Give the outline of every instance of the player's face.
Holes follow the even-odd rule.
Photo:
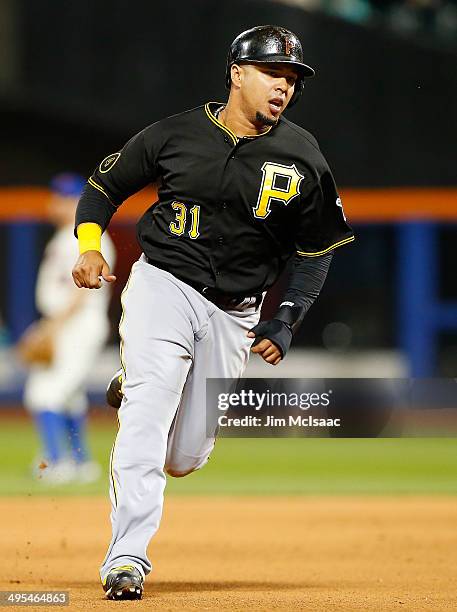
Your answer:
[[[255,122],[267,125],[275,125],[288,104],[294,92],[297,75],[295,68],[279,64],[270,63],[268,64],[248,64],[240,66],[242,73],[240,81],[240,91],[244,109],[250,117],[255,117]]]

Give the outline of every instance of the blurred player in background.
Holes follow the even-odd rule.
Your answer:
[[[31,370],[25,387],[24,404],[33,416],[41,439],[43,449],[40,476],[44,481],[57,484],[73,481],[88,482],[98,479],[101,467],[90,459],[87,448],[85,430],[88,403],[86,385],[89,374],[107,339],[110,327],[107,314],[111,292],[107,285],[97,292],[78,290],[73,283],[71,271],[78,254],[78,246],[74,240],[73,227],[76,206],[85,182],[79,175],[65,173],[55,176],[51,183],[52,195],[48,208],[49,220],[57,228],[46,248],[39,268],[36,289],[36,306],[42,318],[34,327],[31,335],[37,336],[42,347],[46,344],[50,345],[49,355],[44,359],[31,360]],[[114,265],[115,251],[110,236],[104,233],[104,250],[112,267]]]

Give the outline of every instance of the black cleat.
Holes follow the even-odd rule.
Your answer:
[[[123,380],[123,370],[119,369],[113,376],[108,385],[106,393],[106,400],[109,405],[116,409],[120,407],[123,398],[123,394],[121,389]]]
[[[133,566],[121,566],[111,570],[103,584],[103,588],[106,594],[106,598],[110,600],[137,600],[142,599],[143,589],[143,577],[137,568]]]

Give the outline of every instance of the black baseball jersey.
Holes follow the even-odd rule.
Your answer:
[[[208,104],[162,120],[146,128],[131,139],[122,150],[104,159],[89,180],[78,207],[75,223],[95,222],[105,229],[117,207],[128,197],[150,183],[158,182],[158,201],[147,210],[137,225],[138,241],[149,260],[183,280],[187,280],[233,295],[252,295],[264,291],[275,282],[288,260],[296,253],[306,258],[321,255],[353,240],[353,232],[346,222],[333,177],[314,137],[302,128],[281,117],[278,124],[259,136],[239,137],[217,120],[216,111],[222,104]]]

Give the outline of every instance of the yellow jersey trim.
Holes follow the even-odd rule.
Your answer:
[[[237,144],[238,138],[234,132],[233,132],[223,124],[215,117],[211,111],[209,106],[212,102],[208,102],[205,106],[205,111],[208,117],[215,125],[221,129],[227,134],[229,135],[235,145]],[[212,103],[218,104],[216,101]]]
[[[110,198],[104,189],[99,185],[90,177],[88,180],[88,182],[89,184],[100,192],[112,203]]]
[[[324,254],[330,251],[343,245],[351,242],[355,240],[355,236],[350,236],[352,237],[347,238],[336,243],[321,251],[315,253],[311,253],[307,252],[297,251],[297,254],[302,256],[313,257],[319,256]]]
[[[210,109],[210,104],[216,104],[221,105],[224,103],[214,102],[209,102],[205,104],[205,111],[208,117],[215,125],[221,129],[230,136],[232,140],[235,145],[237,144],[240,138],[231,130],[216,118]],[[257,138],[265,135],[271,130],[273,126],[269,126],[268,129],[260,134],[252,135],[248,135],[243,138]]]

